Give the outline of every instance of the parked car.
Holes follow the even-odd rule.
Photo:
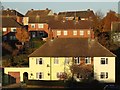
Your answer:
[[[114,85],[106,85],[104,88],[104,90],[120,90],[120,86]]]

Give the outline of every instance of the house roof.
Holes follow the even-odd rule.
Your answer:
[[[76,17],[74,16],[78,17],[85,18],[91,17],[94,18],[95,16],[93,11],[89,9],[85,11],[69,11],[63,12],[59,12],[58,15],[61,15],[67,17]]]
[[[18,28],[22,27],[22,25],[12,18],[8,17],[2,17],[2,27],[18,27]]]
[[[29,17],[40,16],[47,16],[51,10],[48,9],[44,10],[34,10],[32,9],[30,10],[24,15]]]
[[[77,22],[72,20],[66,21],[63,22],[63,20],[59,21],[60,20],[53,20],[48,22],[50,28],[53,29],[59,29],[63,30],[68,29],[91,29],[92,27],[92,21],[85,20],[81,21],[81,20]]]
[[[2,16],[7,16],[5,17],[9,16],[13,16],[14,17],[15,16],[24,17],[24,15],[15,10],[12,10],[8,9],[6,10],[2,10]]]
[[[56,38],[52,40],[48,40],[46,43],[36,50],[31,54],[30,53],[29,57],[79,57],[77,56],[83,57],[81,56],[85,57],[87,56],[96,57],[115,57],[115,55],[108,50],[96,41],[94,40],[85,39],[81,38]]]

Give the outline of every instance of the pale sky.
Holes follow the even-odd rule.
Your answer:
[[[36,10],[40,9],[44,9],[48,8],[52,10],[53,10],[53,12],[57,13],[63,11],[67,11],[80,10],[84,10],[91,9],[95,12],[99,10],[100,10],[104,13],[108,12],[110,10],[114,10],[112,11],[118,12],[118,2],[2,2],[2,4],[5,8],[6,10],[6,8],[15,9],[19,11],[20,13],[25,14],[28,10],[33,9],[38,9]]]

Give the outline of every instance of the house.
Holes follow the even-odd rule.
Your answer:
[[[111,37],[112,41],[118,45],[120,45],[120,22],[112,22],[111,25]]]
[[[14,19],[10,17],[2,17],[2,40],[5,41],[13,41],[17,40],[15,34],[21,30],[22,30],[23,27],[24,26],[19,23]]]
[[[111,83],[109,82],[115,83],[115,58],[116,56],[108,50],[95,40],[94,39],[80,38],[56,38],[48,40],[43,46],[42,46],[29,55],[29,67],[4,67],[4,73],[7,74],[12,75],[15,79],[16,77],[16,82],[21,82],[23,81],[25,73],[29,81],[30,80],[43,80],[47,81],[51,80],[53,81],[62,80],[66,80],[68,79],[64,76],[71,77],[73,76],[77,81],[80,81],[82,77],[79,73],[73,73],[75,74],[70,73],[72,72],[70,68],[73,65],[81,66],[81,64],[83,64],[91,68],[92,66],[92,70],[94,73],[94,79],[96,79],[99,81],[106,82]]]
[[[2,10],[2,17],[9,17],[14,19],[18,22],[22,24],[23,22],[23,17],[25,16],[16,10],[10,9],[9,8],[5,10]]]
[[[82,21],[77,21],[77,22],[72,20],[70,21],[64,20],[66,21],[62,20],[57,19],[59,20],[53,19],[55,20],[49,20],[48,24],[49,26],[49,31],[51,35],[48,35],[53,37],[56,38],[56,37],[61,38],[94,38],[94,33],[92,27],[93,22],[91,21],[86,20]]]
[[[45,20],[41,19],[47,16],[53,16],[54,15],[53,11],[47,8],[45,9],[47,10],[34,10],[32,9],[27,12],[23,20],[24,24],[24,25],[28,25],[28,30],[30,34],[30,37],[33,38],[44,38],[48,37],[48,25]]]
[[[61,16],[66,20],[93,20],[95,17],[93,10],[88,9],[85,11],[71,11],[59,12],[58,15]]]

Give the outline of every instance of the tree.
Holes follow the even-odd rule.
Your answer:
[[[26,41],[29,41],[29,35],[25,28],[24,27],[16,33],[16,37],[21,43],[22,41],[22,44],[23,46]]]
[[[80,79],[82,81],[90,80],[93,78],[92,74],[93,76],[93,65],[89,65],[81,64],[79,65],[73,64],[70,69],[71,69],[71,71],[73,75],[72,74],[73,78],[76,74],[76,78]],[[78,74],[80,75],[77,75]]]

